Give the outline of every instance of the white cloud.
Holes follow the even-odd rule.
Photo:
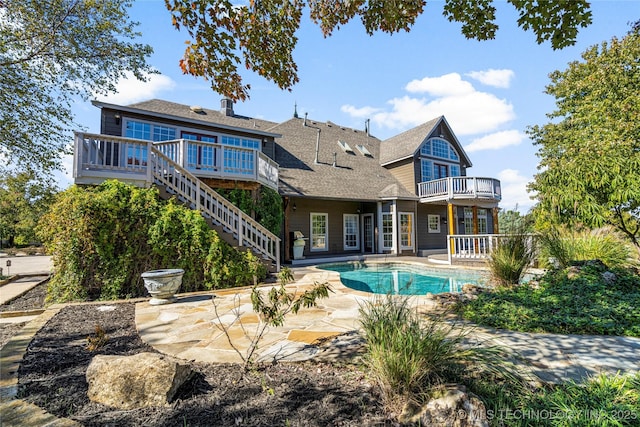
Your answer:
[[[509,88],[511,81],[515,75],[513,71],[508,69],[490,69],[482,71],[472,71],[466,74],[468,76],[486,85],[495,87],[500,88]]]
[[[421,124],[434,118],[444,115],[455,131],[457,135],[469,135],[496,131],[501,126],[515,119],[514,106],[505,99],[501,99],[490,93],[476,90],[470,82],[466,81],[457,73],[452,73],[437,77],[427,77],[409,82],[404,89],[412,95],[393,98],[387,102],[392,107],[386,110],[369,106],[359,108],[349,105],[342,106],[342,111],[360,119],[365,115],[371,118],[372,122],[381,127],[396,131],[402,131]],[[412,96],[421,93],[425,93],[428,97]]]
[[[159,93],[172,90],[176,85],[172,79],[162,74],[155,74],[147,75],[147,81],[143,82],[136,79],[132,73],[127,73],[127,76],[119,81],[116,86],[117,93],[111,93],[107,95],[97,95],[96,99],[102,101],[121,105],[125,105],[158,97]]]
[[[405,88],[409,93],[427,93],[433,96],[442,97],[448,96],[465,95],[474,92],[474,88],[469,82],[462,80],[460,74],[456,73],[452,73],[437,77],[426,77],[421,80],[414,80],[408,83]]]
[[[521,213],[525,213],[535,204],[535,200],[530,200],[530,194],[526,191],[527,184],[533,180],[532,178],[521,175],[518,170],[510,169],[504,169],[498,173],[498,178],[501,182],[501,188],[502,198],[501,207],[506,210],[513,210],[517,208]]]
[[[468,152],[473,152],[485,150],[495,150],[510,146],[519,145],[525,137],[525,135],[516,130],[506,130],[489,134],[479,138],[473,139],[471,143],[463,148]]]
[[[369,107],[358,108],[354,106],[348,104],[341,107],[341,111],[348,114],[353,117],[360,118],[368,118],[377,113],[381,109]]]

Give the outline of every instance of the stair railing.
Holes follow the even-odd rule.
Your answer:
[[[225,231],[233,234],[238,239],[238,246],[248,246],[263,256],[275,262],[277,271],[280,271],[280,239],[225,198],[205,184],[192,174],[165,155],[154,146],[151,150],[149,170],[155,183],[164,187],[170,192],[182,198],[195,209],[201,211],[204,216],[221,225]]]

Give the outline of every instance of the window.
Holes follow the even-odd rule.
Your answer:
[[[356,214],[344,214],[343,217],[344,250],[350,250],[359,249],[359,216]]]
[[[382,213],[382,225],[383,249],[393,249],[393,221],[392,214],[388,213]]]
[[[176,139],[176,130],[175,128],[132,120],[125,120],[125,137],[145,140],[164,141]]]
[[[146,140],[151,140],[151,124],[136,121],[126,120],[125,135],[128,138],[132,138]]]
[[[464,224],[465,234],[469,235],[470,234],[474,234],[473,215],[473,209],[469,207],[465,207],[464,210]]]
[[[421,166],[422,182],[432,181],[433,177],[433,164],[430,160],[422,159],[421,160]]]
[[[311,213],[311,244],[310,251],[328,251],[328,214],[324,213]]]
[[[260,141],[258,140],[249,139],[229,136],[222,136],[221,141],[222,144],[232,146],[247,148],[253,149],[260,150]]]
[[[455,177],[461,176],[460,171],[460,166],[458,165],[450,165],[450,176]]]
[[[487,209],[478,209],[477,213],[478,219],[478,233],[481,234],[487,234],[488,232],[487,211]]]
[[[431,233],[440,233],[440,215],[430,215],[432,214],[428,215],[428,232]]]
[[[446,178],[448,175],[448,169],[447,165],[439,164],[434,164],[434,179],[439,179]]]
[[[351,147],[350,147],[348,143],[339,140],[338,143],[338,144],[343,151],[347,153],[354,154],[355,154]]]
[[[405,213],[399,212],[400,220],[400,243],[401,249],[413,249],[413,213]]]
[[[203,168],[211,169],[215,167],[216,163],[216,147],[207,145],[206,144],[215,143],[217,142],[217,137],[187,132],[182,132],[182,138],[187,140],[204,142],[205,144],[194,144],[189,143],[187,146],[187,157],[188,167],[194,167],[198,169]]]

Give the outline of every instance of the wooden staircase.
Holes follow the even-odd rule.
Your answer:
[[[154,147],[150,151],[148,169],[152,183],[161,188],[161,194],[167,197],[173,196],[192,209],[199,210],[209,224],[219,235],[222,239],[239,250],[250,249],[253,253],[262,258],[269,271],[276,272],[280,270],[280,239],[255,220],[243,212],[236,206]]]

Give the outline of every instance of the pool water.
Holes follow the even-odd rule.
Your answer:
[[[377,294],[423,295],[430,293],[460,292],[464,284],[482,285],[486,281],[483,272],[464,270],[447,270],[437,269],[400,263],[374,263],[370,264],[358,263],[341,263],[317,266],[322,269],[339,272],[341,281],[344,285],[352,289]]]

